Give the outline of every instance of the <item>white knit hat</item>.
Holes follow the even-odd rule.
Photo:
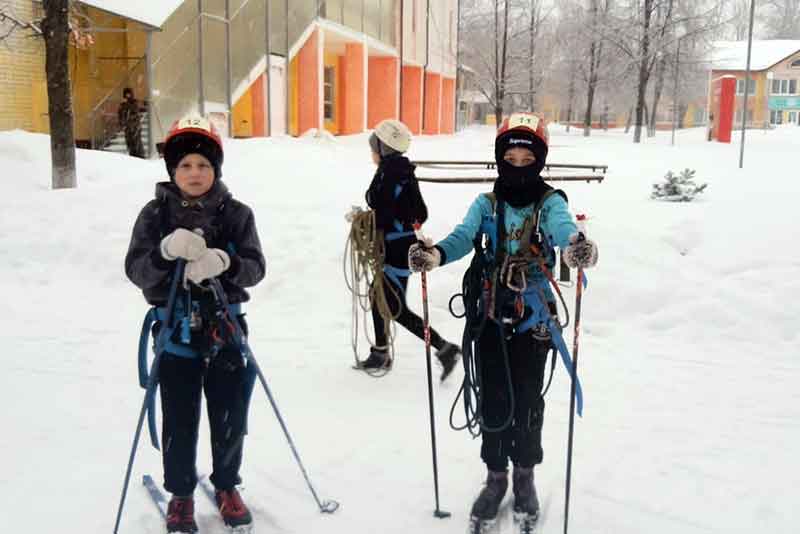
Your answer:
[[[381,121],[375,128],[374,132],[379,140],[393,150],[402,153],[406,152],[410,146],[411,138],[411,133],[407,126],[398,120],[390,119]]]

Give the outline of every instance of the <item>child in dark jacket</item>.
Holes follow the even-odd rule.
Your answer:
[[[248,331],[240,305],[250,299],[245,288],[254,286],[265,277],[265,262],[251,209],[233,198],[221,178],[223,151],[220,137],[209,121],[200,117],[189,117],[176,122],[165,139],[164,158],[171,181],[157,184],[155,198],[142,209],[135,223],[125,265],[127,275],[143,292],[148,303],[163,310],[167,303],[170,286],[178,258],[186,261],[183,284],[178,284],[177,302],[185,302],[188,291],[197,307],[191,310],[191,340],[183,339],[178,331],[168,340],[161,358],[159,376],[163,422],[162,430],[164,486],[173,496],[168,506],[167,532],[197,532],[193,509],[193,493],[197,483],[196,461],[201,395],[205,392],[211,435],[213,470],[210,479],[216,489],[216,501],[227,526],[247,529],[253,519],[235,486],[242,482],[239,476],[249,399],[254,377],[251,366],[245,366],[240,350],[227,341],[211,358],[208,347],[214,336],[210,320],[202,312],[213,306],[213,295],[203,283],[210,278],[218,278],[228,297],[231,316],[236,316],[243,330]],[[154,333],[163,326],[155,322]]]
[[[541,177],[548,152],[548,135],[543,119],[533,114],[513,114],[504,121],[497,133],[494,150],[498,173],[492,193],[480,195],[469,208],[463,222],[433,248],[414,243],[409,252],[409,267],[415,271],[428,270],[456,261],[475,249],[475,241],[487,243],[469,270],[477,269],[476,312],[467,325],[475,346],[476,378],[480,385],[480,411],[477,415],[482,437],[481,457],[488,469],[486,484],[472,506],[471,519],[474,531],[482,532],[493,524],[508,486],[508,462],[513,462],[514,517],[530,526],[538,519],[539,504],[534,484],[533,468],[543,460],[542,431],[545,404],[542,393],[546,360],[549,352],[556,346],[566,363],[570,357],[562,338],[555,313],[555,299],[545,273],[554,267],[554,247],[560,247],[565,262],[571,267],[588,268],[597,264],[598,247],[580,232],[569,210],[565,194],[550,187]]]
[[[385,283],[384,295],[397,322],[419,338],[424,340],[424,327],[422,319],[408,309],[405,294],[410,274],[408,267],[408,248],[417,241],[412,224],[425,222],[429,216],[414,173],[415,167],[403,154],[408,150],[411,139],[410,131],[402,122],[395,120],[385,120],[377,125],[369,140],[373,160],[378,166],[376,173],[365,196],[368,206],[374,210],[377,229],[383,232],[385,253],[384,268]],[[372,312],[375,335],[375,346],[371,347],[370,356],[361,364],[364,369],[389,369],[392,364],[385,332],[385,321],[373,303]],[[442,366],[441,380],[445,379],[452,371],[457,362],[460,350],[458,346],[445,340],[432,327],[430,333],[431,345],[437,349],[436,356]]]

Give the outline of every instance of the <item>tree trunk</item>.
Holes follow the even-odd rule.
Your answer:
[[[45,42],[46,56],[46,69],[51,148],[52,172],[52,185],[54,189],[76,187],[74,127],[68,61],[69,17],[69,0],[44,0],[45,17],[42,22],[42,30]]]
[[[641,45],[641,51],[639,67],[636,110],[636,122],[634,130],[634,143],[641,143],[642,127],[644,123],[645,117],[644,111],[647,86],[649,80],[650,56],[649,46],[651,9],[653,0],[644,0],[644,6],[642,30],[643,30]]]
[[[573,62],[570,69],[570,77],[568,93],[567,125],[566,130],[568,133],[570,130],[571,123],[573,112],[573,108],[575,92],[575,82],[576,70],[575,65]]]
[[[660,100],[663,91],[665,70],[666,70],[666,56],[662,55],[658,62],[656,69],[656,76],[652,106],[650,110],[650,118],[648,132],[648,137],[654,137],[656,132],[657,113]]]
[[[624,133],[627,134],[629,133],[631,125],[632,125],[632,120],[634,112],[634,108],[632,107],[629,111],[627,116],[625,129]]]

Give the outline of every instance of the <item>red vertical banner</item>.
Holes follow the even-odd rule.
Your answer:
[[[726,75],[712,80],[711,85],[712,96],[711,101],[711,114],[710,119],[711,139],[715,139],[719,142],[730,143],[732,133],[736,98],[735,94],[736,88],[736,77],[731,75]]]

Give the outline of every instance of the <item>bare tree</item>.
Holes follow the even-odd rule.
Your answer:
[[[75,162],[74,125],[68,55],[69,29],[69,0],[44,0],[45,17],[42,22],[42,32],[45,40],[46,56],[46,65],[52,165],[52,185],[53,189],[64,188],[75,188],[77,184]]]
[[[592,110],[600,73],[601,61],[603,57],[603,50],[604,40],[603,33],[600,28],[604,26],[607,17],[611,6],[611,0],[590,0],[590,17],[591,29],[588,62],[588,70],[586,79],[587,87],[587,102],[585,110],[584,123],[584,136],[590,136],[592,120]]]
[[[666,47],[662,47],[656,54],[655,69],[655,83],[653,93],[653,100],[650,109],[651,114],[648,124],[648,137],[654,137],[656,132],[656,124],[658,112],[658,107],[664,86],[664,79],[666,74],[668,53]],[[659,4],[656,8],[656,24],[660,29],[658,37],[660,42],[663,42],[668,28],[670,28],[674,31],[672,24],[674,0],[668,0],[666,7]]]
[[[800,39],[800,0],[768,0],[759,4],[763,14],[762,21],[765,27],[766,36],[771,39]]]

